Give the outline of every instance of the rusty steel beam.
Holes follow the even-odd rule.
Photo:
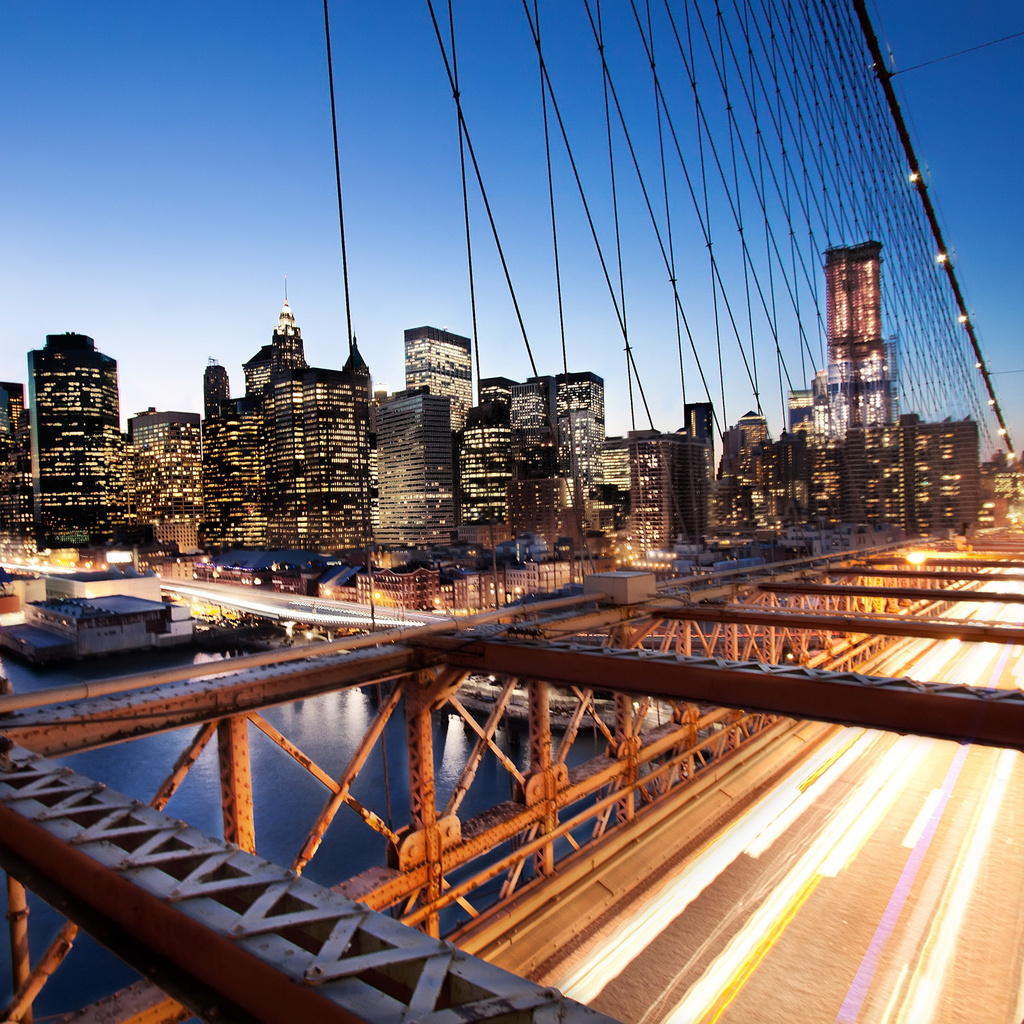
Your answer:
[[[1024,593],[1002,593],[946,588],[886,587],[846,584],[826,584],[808,582],[804,583],[761,583],[756,586],[759,591],[793,594],[810,594],[824,596],[839,596],[871,597],[882,599],[896,599],[983,603],[987,602],[1024,603]]]
[[[300,665],[276,666],[229,675],[200,683],[174,683],[121,695],[83,700],[0,716],[0,729],[17,743],[46,756],[78,752],[141,736],[217,720],[232,714],[257,710],[316,695],[405,675],[431,663],[424,653],[400,645],[364,652],[330,656]],[[0,697],[0,713],[5,698]]]
[[[525,981],[249,854],[16,746],[0,775],[0,865],[46,891],[74,914],[125,937],[120,949],[143,974],[168,966],[190,981],[182,988],[182,1001],[205,1019],[248,1019],[270,1024],[316,1021],[325,1024],[407,1024],[416,1019],[446,1022],[508,1021],[612,1024],[611,1019],[569,1000],[556,991]]]
[[[791,630],[822,630],[840,633],[872,634],[914,637],[928,639],[959,639],[964,641],[1024,644],[1024,628],[999,624],[947,619],[925,619],[920,617],[876,615],[865,613],[852,614],[800,612],[787,609],[772,610],[746,605],[692,605],[683,607],[659,607],[650,609],[652,614],[668,619],[672,618],[706,622],[783,626]]]
[[[905,569],[862,567],[835,567],[823,572],[822,576],[843,576],[891,579],[927,579],[952,582],[965,581],[988,582],[1024,582],[1024,574],[1018,573],[992,572],[981,573],[968,571],[958,572],[951,570],[927,570],[909,566]]]
[[[28,981],[31,971],[29,947],[28,920],[29,913],[24,886],[15,878],[8,874],[6,879],[7,899],[7,916],[9,923],[9,932],[12,978],[12,990],[17,993]],[[31,1007],[20,1018],[27,1024],[31,1023]]]
[[[248,719],[243,715],[236,715],[221,720],[217,723],[219,776],[224,838],[248,853],[256,853],[255,830],[248,734]]]
[[[1001,559],[981,558],[975,558],[968,555],[957,558],[927,555],[923,563],[905,556],[880,556],[876,558],[865,560],[865,564],[883,564],[904,563],[917,567],[924,565],[933,565],[957,568],[1019,568],[1024,569],[1024,560],[1008,558]]]
[[[477,672],[505,671],[562,685],[584,685],[630,693],[712,704],[814,720],[894,731],[1024,750],[1024,692],[866,676],[812,669],[648,652],[552,643],[541,645],[486,639],[474,641],[425,638],[422,643],[436,650],[445,649],[449,662]]]
[[[73,1016],[63,1020],[77,1024],[180,1024],[194,1017],[193,1012],[163,992],[158,986],[146,981],[138,981],[76,1012]]]

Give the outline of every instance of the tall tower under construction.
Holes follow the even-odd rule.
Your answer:
[[[894,360],[882,334],[881,295],[881,242],[870,240],[855,246],[830,248],[825,255],[827,298],[828,361],[827,384],[829,419],[828,434],[842,439],[850,428],[868,428],[893,425],[895,419]]]

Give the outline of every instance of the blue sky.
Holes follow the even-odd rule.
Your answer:
[[[8,311],[0,336],[0,379],[25,380],[25,352],[66,329],[86,333],[119,362],[122,418],[148,407],[199,411],[203,370],[210,356],[228,367],[234,394],[243,391],[241,364],[268,340],[283,298],[284,278],[311,364],[338,367],[345,360],[345,327],[320,3],[308,1],[160,5],[102,2],[85,5],[39,0],[0,9],[6,59],[0,65],[0,185],[6,198],[1,278]],[[402,330],[425,323],[471,334],[454,111],[425,0],[359,5],[334,2],[331,7],[354,330],[375,379],[394,390],[402,386]],[[1024,204],[1017,182],[1024,37],[897,77],[898,84],[1014,437],[1024,439],[1024,412],[1014,397],[1024,380],[1020,370],[1020,234]],[[553,279],[535,57],[519,2],[462,3],[456,5],[463,100],[540,373],[561,371],[562,362]],[[662,263],[620,140],[617,155],[629,335],[656,428],[680,426],[680,382],[672,308]],[[569,370],[592,369],[606,378],[609,434],[631,427],[621,335],[561,149],[554,151]],[[555,85],[577,145],[604,245],[613,251],[606,151],[599,118],[601,83],[582,3],[541,4]],[[1020,5],[999,0],[977,5],[876,0],[871,13],[902,68],[1024,29]],[[482,373],[524,378],[531,373],[479,198],[471,197]],[[676,180],[673,201],[680,288],[720,404],[706,252]],[[755,401],[738,349],[723,338],[727,422],[735,422]],[[781,427],[774,347],[755,327],[762,400],[776,433]],[[628,3],[605,1],[609,38],[626,31]],[[619,79],[625,102],[648,103],[649,78]],[[703,399],[690,356],[684,360],[689,400]],[[726,212],[712,213],[721,238],[720,259],[729,261]],[[636,145],[648,157],[656,144],[649,126]],[[796,384],[801,360],[794,347],[785,356]],[[666,45],[660,56],[667,84],[673,76]]]

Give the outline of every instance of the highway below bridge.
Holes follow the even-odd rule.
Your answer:
[[[898,551],[862,552],[764,573],[660,585],[643,599],[624,604],[599,593],[452,621],[442,620],[181,670],[0,699],[7,749],[0,779],[0,858],[8,874],[15,991],[6,1018],[19,1021],[81,927],[96,935],[148,979],[80,1019],[132,1020],[140,999],[150,999],[157,1021],[194,1013],[211,1020],[585,1020],[1020,1021],[1024,871],[1015,835],[1024,788],[1021,603],[1023,546],[1010,536],[972,552],[934,545],[926,566]],[[274,780],[254,777],[249,737],[260,736],[320,788],[319,810],[295,815],[292,854],[265,860],[251,793]],[[154,790],[121,794],[50,759],[164,735],[173,751]],[[367,686],[378,694],[351,746],[305,747],[282,712]],[[220,836],[168,817],[183,783],[208,746],[217,766]],[[377,862],[317,885],[318,851],[358,829],[378,843]],[[24,885],[63,910],[70,922],[43,956],[27,957]],[[397,771],[405,776],[409,803],[396,822],[379,773],[382,738],[390,722],[406,739]],[[460,722],[470,742],[454,767],[436,745],[437,714]],[[518,705],[527,717],[523,749],[512,749],[508,711]],[[507,800],[481,802],[483,777],[507,776]]]

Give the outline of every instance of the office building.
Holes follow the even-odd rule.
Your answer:
[[[556,401],[559,459],[561,473],[581,485],[583,498],[595,497],[602,480],[602,454],[605,438],[604,380],[590,371],[575,373],[559,374],[556,378]]]
[[[723,453],[720,461],[715,496],[717,521],[723,525],[751,527],[766,524],[768,515],[768,481],[767,450],[770,446],[766,419],[760,414],[750,410],[723,434]]]
[[[379,510],[379,527],[376,538],[381,543],[395,545],[413,545],[450,542],[456,529],[453,484],[451,409],[449,396],[432,394],[425,388],[400,392],[387,399],[377,410],[377,443]]]
[[[484,378],[479,381],[479,405],[493,404],[503,406],[511,413],[512,397],[512,388],[518,386],[517,382],[505,377],[498,377]]]
[[[24,387],[20,383],[0,382],[0,543],[12,543],[20,549],[33,535],[33,499],[29,418],[24,401]]]
[[[699,441],[704,441],[713,445],[715,437],[713,404],[709,402],[701,402],[699,403],[686,403],[684,407],[684,428],[691,437]]]
[[[210,358],[204,373],[203,389],[204,393],[204,418],[209,418],[219,415],[220,405],[230,399],[230,386],[227,368],[218,363],[216,359]]]
[[[810,434],[814,432],[814,396],[813,389],[789,389],[787,395],[787,430],[789,434],[797,433]]]
[[[274,370],[264,400],[268,526],[268,543],[274,547],[332,551],[363,546],[371,541],[370,399],[371,387],[369,370],[355,345],[342,371],[312,367]]]
[[[405,385],[407,392],[427,387],[431,395],[448,397],[450,401],[452,431],[460,430],[465,424],[466,413],[472,404],[472,365],[471,340],[443,329],[425,326],[405,331]]]
[[[47,335],[45,348],[28,352],[29,395],[35,527],[40,545],[50,547],[106,542],[111,538],[114,524],[112,511],[120,497],[111,475],[121,447],[116,360],[97,351],[93,339],[79,334]]]
[[[128,464],[128,504],[126,520],[128,525],[153,524],[158,539],[174,539],[184,551],[197,546],[197,529],[203,513],[202,492],[202,453],[200,419],[197,413],[161,412],[152,407],[128,420],[127,458]]]
[[[938,423],[922,423],[917,415],[909,414],[901,417],[899,429],[903,483],[903,527],[910,536],[934,534],[944,529],[963,534],[978,519],[981,502],[978,427],[973,420],[948,420]]]
[[[507,521],[507,487],[513,476],[512,455],[512,436],[508,406],[488,402],[472,408],[468,412],[466,425],[460,435],[458,447],[459,465],[460,525]]]
[[[850,428],[868,428],[893,425],[895,408],[894,367],[889,348],[882,336],[881,283],[881,242],[868,241],[852,247],[834,247],[825,253],[828,355],[827,388],[831,436],[842,438]]]
[[[203,538],[206,544],[223,548],[261,548],[267,545],[266,479],[262,413],[251,398],[239,398],[223,403],[217,416],[207,418],[203,425],[203,485],[204,507]]]
[[[678,541],[695,544],[707,530],[710,486],[710,446],[708,442],[691,438],[687,432],[663,433],[651,430],[630,431],[627,437],[629,451],[631,492],[630,534],[644,551],[669,548]]]
[[[531,533],[543,538],[549,547],[553,547],[556,541],[563,536],[579,543],[580,533],[569,489],[564,478],[558,477],[531,479],[515,479],[508,485],[508,521],[511,532],[516,536],[526,533]]]
[[[618,530],[627,523],[630,507],[630,467],[628,438],[619,436],[605,438],[602,452],[602,484],[600,488],[600,498],[594,505],[595,520],[594,525],[603,531]]]

